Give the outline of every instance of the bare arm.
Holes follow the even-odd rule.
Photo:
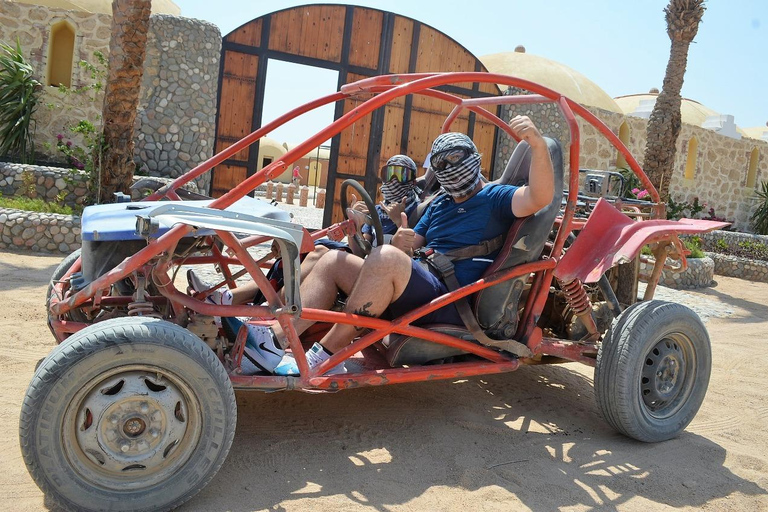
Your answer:
[[[510,127],[524,140],[530,145],[532,153],[531,166],[528,185],[522,187],[515,192],[511,205],[515,217],[524,217],[535,213],[545,207],[552,201],[554,193],[554,173],[549,151],[545,140],[531,120],[526,116],[517,116],[510,121]]]

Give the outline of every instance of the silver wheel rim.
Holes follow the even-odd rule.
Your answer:
[[[158,485],[178,472],[189,460],[200,440],[202,425],[200,405],[190,387],[178,375],[150,365],[132,365],[114,369],[98,376],[82,387],[71,401],[63,420],[62,445],[72,468],[85,480],[97,486],[113,490],[134,491]]]
[[[696,355],[691,340],[679,332],[665,337],[655,344],[645,356],[641,373],[640,386],[641,399],[644,406],[649,415],[657,419],[665,419],[671,417],[681,409],[693,392],[696,370]]]

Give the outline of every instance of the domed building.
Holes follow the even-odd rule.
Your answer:
[[[714,128],[716,123],[720,123],[720,128],[715,130],[725,135],[738,138],[747,134],[736,125],[732,116],[725,116],[698,102],[687,98],[682,98],[681,105],[681,118],[683,123],[708,128]],[[618,97],[614,100],[625,114],[649,119],[659,91],[655,89],[648,93],[628,95]]]
[[[678,140],[673,174],[669,178],[670,194],[676,201],[691,201],[696,197],[718,216],[733,221],[736,229],[749,229],[749,218],[755,204],[752,198],[760,182],[768,179],[768,128],[740,129],[731,115],[724,115],[693,100],[683,99],[681,107],[683,125]],[[603,121],[622,141],[642,166],[648,121],[659,90],[613,98],[583,74],[553,60],[526,53],[522,46],[513,51],[479,57],[489,71],[511,75],[536,82],[556,91],[581,104]],[[579,121],[581,141],[580,166],[587,169],[613,170],[628,167],[627,163],[602,135],[584,122]],[[556,104],[505,106],[502,113],[507,120],[519,114],[530,115],[544,133],[557,138],[567,145],[569,141],[568,131]],[[505,133],[498,136],[495,174],[500,173],[515,144]],[[506,94],[520,94],[519,90],[510,88]]]
[[[481,61],[491,73],[511,75],[538,83],[556,91],[581,104],[617,113],[624,113],[620,107],[613,98],[596,84],[580,73],[565,65],[543,57],[526,53],[524,47],[518,46],[517,51],[492,54],[479,57]]]
[[[768,141],[768,123],[764,126],[754,127],[748,128],[744,128],[743,131],[746,137]]]

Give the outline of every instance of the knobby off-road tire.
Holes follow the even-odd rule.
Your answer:
[[[159,319],[137,318],[119,318],[97,323],[75,334],[56,347],[35,373],[22,405],[20,424],[20,440],[24,460],[35,482],[53,501],[69,510],[130,510],[134,511],[169,510],[188,500],[210,481],[224,462],[233,440],[236,423],[236,404],[233,390],[226,371],[213,352],[193,334],[177,325]]]
[[[635,303],[625,310],[613,323],[598,353],[594,382],[597,402],[605,419],[620,432],[632,438],[645,442],[658,442],[677,437],[692,420],[701,406],[707,390],[711,369],[711,348],[708,333],[698,316],[688,308],[679,304],[661,301]]]

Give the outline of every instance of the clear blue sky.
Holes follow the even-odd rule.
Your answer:
[[[513,50],[519,44],[525,45],[527,53],[539,55],[563,63],[588,77],[612,96],[646,92],[653,87],[661,87],[669,52],[670,42],[666,32],[663,10],[668,1],[661,0],[619,1],[613,0],[486,1],[457,2],[452,0],[389,0],[385,2],[358,0],[352,4],[378,8],[417,19],[449,35],[477,56]],[[734,115],[736,123],[742,127],[766,126],[768,114],[768,0],[710,0],[697,36],[691,47],[682,95],[699,102],[720,113]],[[224,35],[239,26],[264,14],[305,3],[283,1],[223,0],[217,3],[206,0],[175,0],[186,17],[203,19],[216,24]],[[293,91],[287,86],[296,70],[274,67],[269,70],[267,98],[275,112],[264,112],[265,121],[283,112],[300,98],[311,99],[335,90],[335,78],[323,75],[312,81],[315,91]],[[309,134],[293,132],[277,140],[296,140]]]

